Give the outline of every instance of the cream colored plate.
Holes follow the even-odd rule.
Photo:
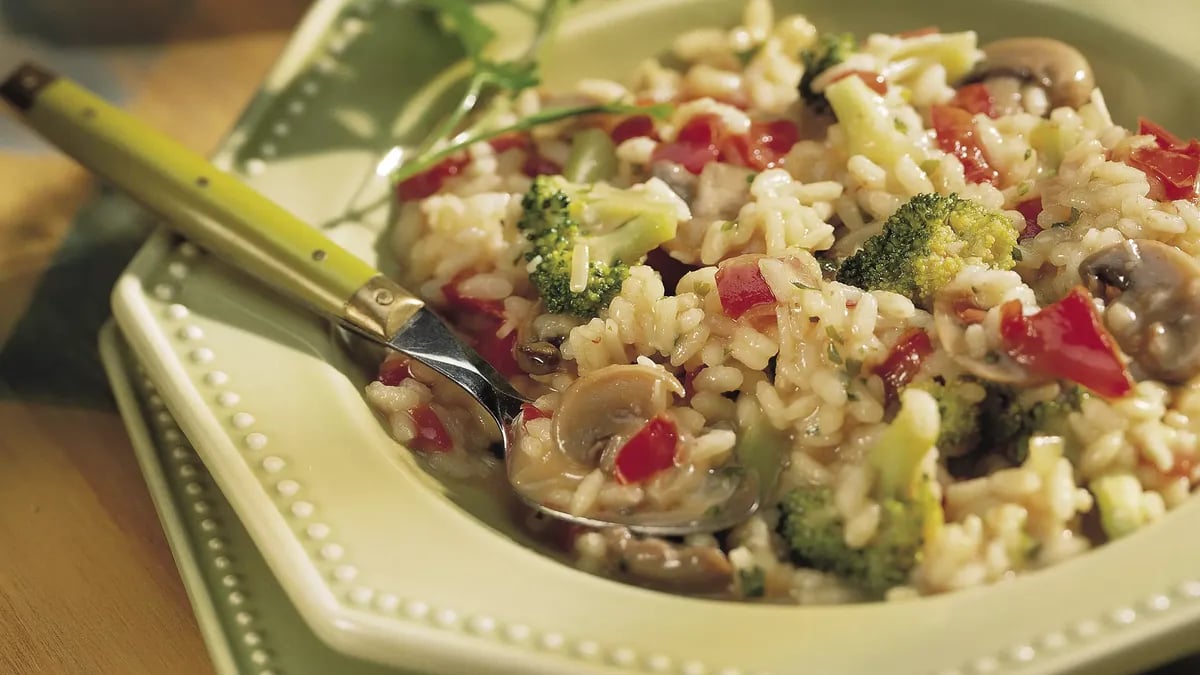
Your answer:
[[[139,254],[114,290],[114,313],[138,358],[302,617],[319,637],[341,652],[410,668],[443,672],[540,673],[635,671],[686,673],[967,673],[1064,671],[1120,672],[1167,659],[1200,644],[1200,503],[1193,501],[1143,533],[1062,565],[1003,585],[902,603],[810,608],[761,606],[696,600],[625,586],[578,572],[536,551],[511,525],[508,502],[483,489],[439,484],[417,468],[409,453],[392,441],[360,397],[364,377],[332,346],[326,325],[254,286],[243,275],[160,233]],[[320,1],[217,159],[313,223],[328,223],[352,204],[368,203],[383,181],[363,181],[384,147],[419,130],[419,116],[405,115],[401,101],[423,102],[422,87],[454,54],[410,9],[411,3]],[[1195,133],[1198,49],[1186,32],[1200,23],[1200,8],[1182,3],[1088,3],[1090,18],[1050,2],[957,3],[913,2],[882,10],[863,0],[815,0],[799,4],[821,27],[893,30],[936,24],[947,30],[974,26],[986,38],[1033,31],[1069,38],[1090,54],[1117,117],[1128,123],[1137,109],[1179,131]],[[741,4],[732,0],[705,3],[709,15],[684,0],[588,2],[571,22],[547,73],[553,86],[580,74],[620,77],[683,28],[733,21]],[[382,213],[332,226],[333,235],[371,260]]]

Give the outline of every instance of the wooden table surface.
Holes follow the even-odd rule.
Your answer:
[[[111,406],[10,394],[0,398],[0,673],[212,673],[212,668],[179,577],[122,424]],[[213,149],[257,87],[309,3],[304,0],[0,0],[0,70],[6,72],[20,59],[31,55],[79,78],[196,150]],[[0,123],[0,350],[30,312],[35,290],[47,273],[82,208],[97,195],[97,183],[73,163],[40,145],[13,123]],[[0,369],[0,386],[28,391],[31,384],[20,380]],[[95,344],[93,334],[81,336],[83,345]],[[63,331],[72,330],[63,311]]]

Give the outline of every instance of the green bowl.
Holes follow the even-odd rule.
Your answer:
[[[1123,672],[1171,658],[1200,645],[1200,506],[1193,500],[1137,535],[1043,571],[991,586],[904,602],[826,607],[784,607],[700,600],[641,589],[585,574],[550,557],[514,525],[503,490],[437,481],[421,470],[408,452],[391,440],[361,397],[365,375],[330,341],[328,327],[255,285],[238,272],[161,233],[137,256],[114,291],[113,307],[122,331],[289,598],[316,636],[345,654],[414,669],[444,672],[906,673]],[[367,208],[388,186],[373,170],[386,148],[420,138],[445,91],[438,78],[459,54],[410,3],[322,1],[316,5],[216,159],[360,255],[383,266],[389,214]],[[778,12],[802,11],[822,29],[889,32],[936,24],[944,30],[977,29],[983,41],[1005,35],[1048,35],[1074,43],[1089,57],[1116,119],[1131,125],[1141,113],[1181,134],[1195,134],[1200,46],[1188,32],[1200,23],[1200,6],[1169,2],[915,2],[882,6],[863,0],[777,2]],[[567,22],[544,71],[549,85],[567,85],[580,76],[623,78],[642,57],[662,52],[680,30],[736,21],[742,3],[730,1],[609,0],[582,3]]]

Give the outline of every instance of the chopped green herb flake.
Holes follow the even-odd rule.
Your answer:
[[[828,343],[827,354],[830,361],[835,364],[839,365],[843,363],[843,359],[834,342]]]
[[[1053,224],[1052,227],[1067,227],[1075,225],[1079,220],[1081,213],[1079,209],[1071,206],[1069,219],[1065,221],[1060,221]]]
[[[741,65],[745,66],[761,51],[761,46],[757,46],[752,48],[740,51],[736,55]]]
[[[858,378],[862,371],[863,363],[860,359],[850,358],[846,358],[845,365],[846,372],[852,380]]]
[[[739,570],[738,573],[743,597],[750,598],[756,598],[765,596],[765,573],[762,568],[757,566],[752,568]]]

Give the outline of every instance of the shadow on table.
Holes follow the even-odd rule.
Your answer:
[[[6,26],[9,33],[37,40],[54,47],[146,46],[163,43],[168,39],[192,39],[262,31],[290,29],[301,12],[311,4],[311,0],[255,0],[253,9],[247,9],[245,0],[0,0],[0,26]]]
[[[29,308],[9,338],[0,348],[0,399],[12,397],[46,403],[61,403],[93,408],[111,408],[113,404],[108,383],[100,364],[96,342],[99,329],[110,314],[109,296],[116,279],[151,230],[153,221],[146,213],[122,195],[103,190],[100,195],[81,210],[30,301]]]

